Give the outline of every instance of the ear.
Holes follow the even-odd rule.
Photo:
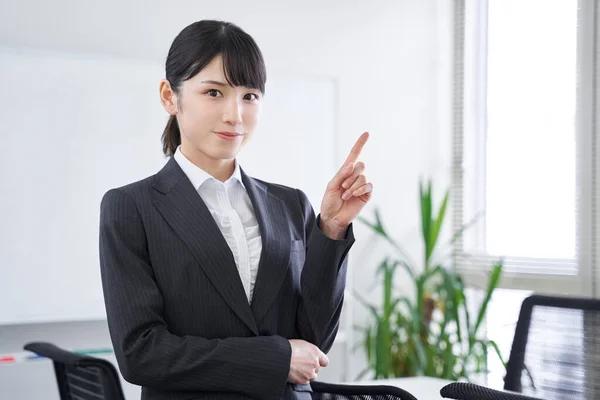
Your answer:
[[[172,115],[176,115],[178,107],[177,106],[177,96],[171,87],[170,82],[166,79],[162,79],[159,86],[159,90],[160,100],[163,107],[168,113]]]

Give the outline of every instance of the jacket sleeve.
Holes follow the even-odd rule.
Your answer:
[[[354,241],[352,224],[348,228],[345,238],[341,240],[333,240],[326,236],[319,227],[320,217],[316,217],[313,209],[307,197],[302,191],[298,190],[299,199],[303,212],[307,242],[306,257],[301,276],[301,299],[297,313],[297,329],[303,339],[319,347],[326,354],[331,348],[338,330],[343,301],[346,282],[347,262],[347,255]]]
[[[131,195],[121,189],[113,189],[105,194],[101,202],[99,243],[101,274],[109,329],[119,367],[124,378],[131,383],[167,391],[208,391],[241,393],[252,397],[273,400],[280,399],[286,385],[290,366],[291,348],[288,340],[280,336],[234,337],[223,339],[209,339],[192,336],[178,336],[170,332],[163,315],[163,298],[155,280],[149,257],[145,230],[137,207]]]

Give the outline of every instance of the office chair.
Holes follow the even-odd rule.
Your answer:
[[[584,400],[600,398],[600,300],[566,297],[532,295],[523,301],[506,370],[504,389],[539,397],[548,400]]]
[[[125,400],[118,374],[113,364],[105,360],[73,353],[60,348],[50,343],[40,342],[33,342],[25,345],[24,349],[52,360],[55,372],[61,400]]]
[[[397,387],[378,385],[367,386],[357,385],[333,384],[316,381],[310,383],[313,391],[312,396],[312,400],[417,400],[413,395],[406,391]]]
[[[444,398],[459,400],[542,400],[537,398],[526,396],[520,394],[500,391],[470,383],[462,382],[453,382],[443,387],[440,391],[440,395]]]

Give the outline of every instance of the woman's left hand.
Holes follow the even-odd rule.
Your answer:
[[[321,204],[320,219],[321,224],[320,227],[326,235],[332,238],[339,239],[344,236],[348,226],[358,215],[370,199],[372,194],[373,185],[368,182],[364,174],[365,165],[361,162],[356,162],[362,150],[370,135],[366,132],[360,136],[344,163],[342,167],[328,184]]]

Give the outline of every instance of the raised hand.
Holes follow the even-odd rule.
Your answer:
[[[321,223],[320,227],[326,235],[332,238],[342,238],[348,226],[358,215],[370,199],[372,194],[373,185],[368,182],[364,174],[365,164],[357,161],[361,151],[369,137],[369,133],[365,132],[360,136],[350,152],[341,168],[329,183],[323,198],[320,211],[321,219]]]

